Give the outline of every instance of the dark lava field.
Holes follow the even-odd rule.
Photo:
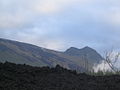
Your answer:
[[[0,63],[0,90],[120,90],[120,77],[119,75],[103,76],[93,76],[85,74],[77,74],[76,71],[74,71],[68,70],[63,68],[58,65],[54,68],[44,67],[34,67],[26,65],[15,64],[7,62],[5,63]]]

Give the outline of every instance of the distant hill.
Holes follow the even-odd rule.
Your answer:
[[[99,53],[97,53],[97,51],[87,46],[88,47],[85,47],[81,49],[76,48],[72,47],[65,51],[64,53],[68,55],[80,58],[87,59],[89,61],[91,62],[89,63],[99,63],[102,59],[103,61],[103,59]]]
[[[100,54],[99,54],[93,49],[89,47],[84,47],[86,48],[79,49],[72,47],[65,51],[66,52],[61,52],[47,49],[30,44],[20,42],[16,41],[14,41],[0,38],[0,62],[6,62],[4,61],[12,62],[18,64],[24,64],[24,63],[29,65],[36,66],[48,66],[53,67],[57,65],[58,64],[68,69],[70,69],[80,71],[85,71],[86,69],[86,63],[87,65],[87,69],[91,69],[94,64],[96,64],[100,63],[103,59]]]
[[[54,68],[44,67],[33,67],[26,65],[18,65],[11,63],[7,62],[5,63],[0,63],[0,90],[120,90],[120,75],[104,76],[93,76],[87,75],[83,73],[78,74],[74,71],[68,70],[58,65]]]

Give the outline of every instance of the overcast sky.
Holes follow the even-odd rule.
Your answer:
[[[0,37],[9,39],[21,41],[34,44],[43,47],[56,50],[64,50],[72,46],[75,47],[81,48],[85,46],[89,46],[101,52],[105,50],[113,48],[115,49],[119,49],[120,47],[120,0],[0,0]]]

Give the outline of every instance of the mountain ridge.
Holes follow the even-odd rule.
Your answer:
[[[92,68],[93,64],[99,63],[102,59],[101,55],[99,54],[93,49],[89,47],[87,47],[80,49],[73,47],[72,47],[68,49],[64,52],[61,52],[44,48],[34,45],[22,42],[16,41],[5,39],[0,38],[0,61],[4,62],[7,61],[19,64],[24,64],[24,63],[29,65],[36,66],[49,66],[53,67],[57,65],[55,64],[59,64],[64,67],[69,69],[85,71],[86,67],[85,69],[84,63],[85,65],[85,60],[83,60],[82,56],[84,55],[81,53],[88,53],[89,55],[88,60],[89,58],[88,62],[89,60],[89,65],[88,65],[90,69]],[[75,49],[77,51],[78,55],[78,56],[73,55],[75,54],[74,51],[72,55],[71,56],[68,52],[68,50],[70,50],[70,54],[72,49]],[[91,53],[92,52],[87,52],[88,49],[90,49],[90,51],[94,52],[93,55],[89,53]],[[93,57],[93,56],[97,58],[91,58]],[[97,54],[97,57],[96,56]],[[92,60],[93,59],[95,60]]]

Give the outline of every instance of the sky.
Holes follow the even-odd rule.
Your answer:
[[[81,48],[85,46],[87,46],[91,47],[95,49],[99,52],[102,52],[109,49],[114,48],[115,50],[119,50],[120,48],[120,0],[0,0],[0,38],[4,38],[14,40],[30,43],[42,47],[55,50],[63,51],[70,47],[74,47]]]

